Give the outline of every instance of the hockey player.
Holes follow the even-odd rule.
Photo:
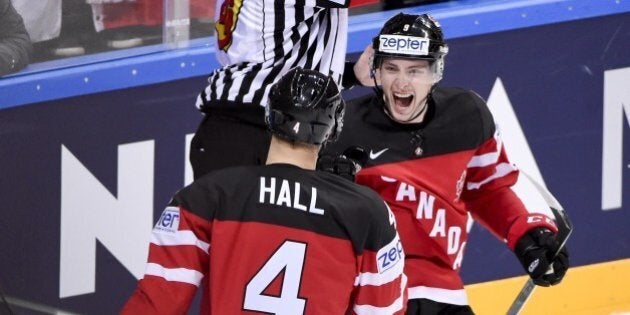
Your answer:
[[[354,146],[362,147],[367,155],[363,167],[356,175],[356,182],[373,188],[388,204],[395,216],[406,256],[405,272],[408,278],[408,314],[472,314],[459,274],[467,238],[468,213],[500,239],[507,242],[536,284],[546,286],[560,283],[568,267],[568,257],[565,249],[554,259],[553,254],[559,247],[556,237],[557,228],[552,220],[544,215],[531,213],[511,188],[518,177],[518,170],[509,162],[487,105],[476,93],[464,89],[437,87],[444,70],[444,58],[448,51],[440,25],[429,15],[409,15],[401,13],[388,20],[372,44],[374,51],[372,66],[374,80],[379,86],[375,94],[349,102],[346,110],[345,131],[337,142],[327,147],[325,152],[334,157]],[[551,264],[554,272],[545,273]]]
[[[264,108],[271,85],[290,69],[296,66],[317,71],[332,76],[335,82],[340,86],[345,65],[349,0],[341,1],[326,0],[308,1],[274,1],[270,0],[246,1],[223,0],[216,3],[216,20],[217,58],[222,67],[214,71],[208,78],[209,85],[198,96],[196,105],[205,116],[199,126],[191,143],[190,159],[195,179],[209,171],[229,166],[264,164],[270,140],[264,122]]]
[[[371,190],[329,173],[314,171],[320,145],[337,137],[341,130],[344,105],[333,79],[316,71],[297,68],[290,71],[272,87],[266,109],[266,122],[273,135],[266,165],[227,168],[209,173],[176,194],[155,226],[152,234],[146,274],[123,309],[122,314],[185,314],[198,287],[203,287],[201,314],[240,314],[248,311],[274,314],[403,314],[406,306],[405,291],[406,279],[403,273],[404,257],[392,215],[382,200]]]

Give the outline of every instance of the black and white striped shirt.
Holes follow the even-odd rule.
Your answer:
[[[228,0],[217,2],[216,34],[217,44],[216,55],[222,67],[214,71],[208,79],[209,84],[199,96],[196,104],[198,108],[218,102],[222,103],[229,102],[265,105],[270,86],[290,69],[297,66],[318,71],[332,76],[340,86],[344,67],[347,43],[348,9],[349,0],[330,1],[314,0]]]

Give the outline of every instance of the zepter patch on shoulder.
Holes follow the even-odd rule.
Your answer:
[[[167,234],[175,234],[178,230],[180,219],[180,211],[178,207],[168,206],[170,207],[166,207],[155,226],[153,230],[154,233]]]

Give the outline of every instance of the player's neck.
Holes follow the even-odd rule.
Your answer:
[[[279,139],[277,137],[273,136],[271,141],[267,158],[266,165],[270,164],[281,163],[294,165],[304,169],[315,170],[319,147],[312,145],[294,144],[290,142]]]

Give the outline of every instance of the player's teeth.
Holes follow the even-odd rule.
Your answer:
[[[412,95],[410,94],[403,94],[395,93],[397,94],[393,94],[397,97],[404,98],[409,97]]]

